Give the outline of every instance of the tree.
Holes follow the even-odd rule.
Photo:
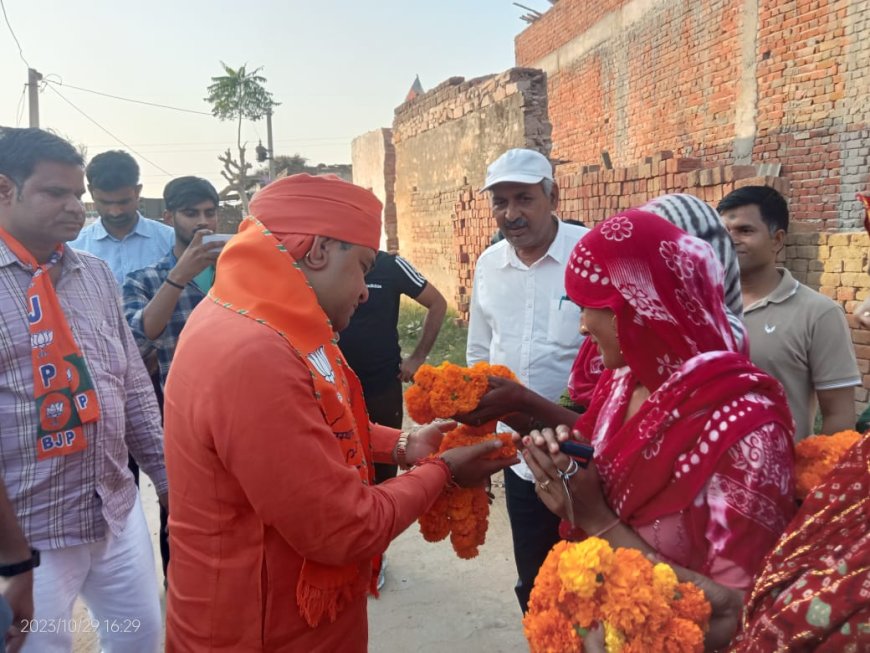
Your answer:
[[[233,160],[229,147],[224,155],[217,158],[225,165],[221,174],[239,194],[244,212],[248,211],[248,172],[252,165],[245,162],[245,147],[241,140],[241,130],[243,119],[254,121],[261,119],[278,104],[273,98],[271,93],[265,89],[266,78],[259,74],[261,67],[248,72],[245,65],[235,70],[220,61],[225,74],[211,78],[212,82],[207,88],[208,96],[204,99],[211,104],[213,115],[221,120],[238,120],[237,135],[238,160]]]

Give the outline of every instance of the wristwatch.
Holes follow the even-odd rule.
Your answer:
[[[0,565],[0,576],[5,577],[12,577],[32,570],[40,565],[40,552],[36,549],[31,549],[31,557],[23,561],[6,565]]]

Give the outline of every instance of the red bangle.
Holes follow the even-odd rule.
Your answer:
[[[450,487],[458,487],[455,481],[455,478],[452,470],[446,460],[439,456],[433,456],[425,459],[417,464],[417,467],[428,464],[434,464],[439,466],[446,472],[448,479],[447,485]]]

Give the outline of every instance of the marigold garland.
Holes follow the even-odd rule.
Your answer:
[[[855,431],[848,430],[829,435],[817,435],[806,438],[796,445],[795,451],[796,497],[802,501],[827,475],[836,465],[842,456],[861,439],[862,435]]]
[[[414,382],[405,393],[405,400],[409,415],[418,423],[427,423],[439,417],[445,418],[474,410],[487,389],[489,376],[516,379],[507,367],[479,363],[470,368],[464,368],[446,361],[437,367],[422,365],[414,376]],[[424,539],[431,542],[441,541],[449,536],[452,545],[459,558],[469,559],[478,555],[479,547],[484,544],[488,525],[489,501],[485,488],[465,488],[451,487],[445,489],[429,510],[420,517],[419,522]],[[437,455],[453,448],[476,444],[484,441],[498,439],[502,441],[502,447],[486,455],[488,459],[512,458],[517,454],[510,433],[495,433],[496,422],[490,422],[478,427],[462,425],[444,435]]]
[[[409,415],[415,422],[422,424],[431,422],[435,417],[450,418],[458,414],[467,413],[475,409],[488,388],[488,376],[495,376],[515,380],[515,375],[505,366],[488,364],[480,362],[467,369],[446,361],[439,366],[421,365],[414,377],[414,382],[405,393],[405,400]]]
[[[524,619],[524,629],[532,653],[551,653],[557,651],[582,652],[582,633],[598,622],[603,623],[606,649],[609,653],[629,653],[647,651],[698,653],[703,651],[704,635],[709,624],[711,608],[702,591],[692,583],[680,583],[671,567],[662,563],[654,565],[640,551],[623,548],[613,549],[605,540],[593,537],[577,543],[561,542],[554,546],[538,573],[530,598],[529,611]]]

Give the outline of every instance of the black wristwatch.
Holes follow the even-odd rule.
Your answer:
[[[0,576],[5,577],[12,577],[29,571],[40,565],[40,552],[36,549],[31,549],[31,557],[23,561],[7,565],[0,565]]]

